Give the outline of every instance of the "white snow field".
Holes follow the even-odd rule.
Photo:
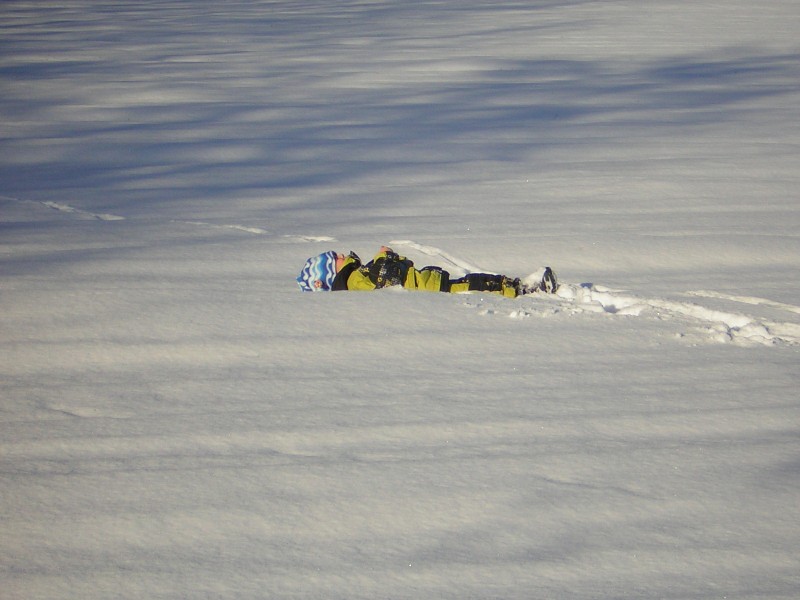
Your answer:
[[[749,1],[456,0],[4,1],[0,13],[0,599],[14,599],[718,599],[800,598],[800,7],[795,0]],[[558,295],[508,299],[482,294],[427,294],[388,289],[370,293],[302,294],[294,280],[307,256],[333,249],[369,257],[381,244],[456,275],[477,269],[522,276],[550,264],[564,283]]]

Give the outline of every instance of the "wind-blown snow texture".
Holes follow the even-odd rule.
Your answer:
[[[795,0],[698,2],[508,1],[346,1],[114,2],[0,2],[0,598],[103,598],[796,598],[800,592],[800,305],[800,11]],[[550,263],[565,283],[558,296],[506,299],[481,295],[414,294],[392,289],[370,294],[301,294],[293,280],[306,257],[332,248],[368,256],[386,242],[421,264],[439,264],[458,274],[477,269],[523,275]]]

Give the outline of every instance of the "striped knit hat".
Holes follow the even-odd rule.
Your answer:
[[[336,265],[337,253],[333,250],[308,259],[299,275],[296,279],[301,290],[305,292],[309,291],[313,292],[318,291],[330,291],[336,276]]]

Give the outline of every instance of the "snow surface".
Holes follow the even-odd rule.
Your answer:
[[[698,2],[321,0],[198,2],[3,1],[0,8],[0,599],[114,598],[800,598],[800,293],[800,10],[795,0]],[[551,264],[565,283],[558,295],[511,300],[483,295],[416,294],[392,289],[368,294],[301,294],[293,281],[306,257],[331,249],[370,254],[387,242],[420,264],[522,275]]]

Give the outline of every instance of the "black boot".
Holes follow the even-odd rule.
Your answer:
[[[550,267],[546,267],[540,284],[540,291],[547,293],[554,293],[558,290],[558,285],[557,278],[555,273]]]

